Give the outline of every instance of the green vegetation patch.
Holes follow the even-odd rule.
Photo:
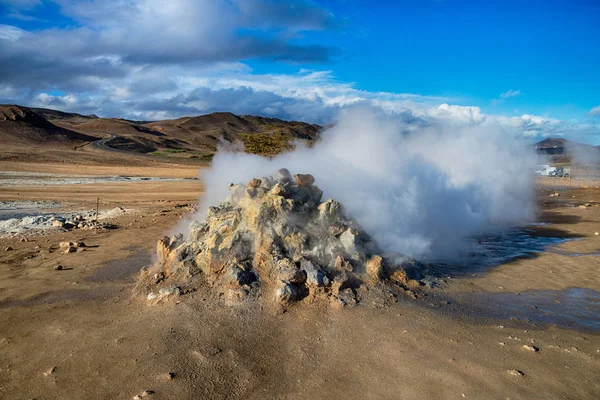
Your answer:
[[[255,154],[263,156],[273,156],[285,151],[294,149],[292,138],[280,132],[277,133],[267,133],[241,134],[240,136],[247,153]]]
[[[165,149],[161,150],[157,150],[150,153],[149,152],[150,155],[165,156],[170,154],[174,154],[185,153],[186,151],[187,150],[179,149]]]

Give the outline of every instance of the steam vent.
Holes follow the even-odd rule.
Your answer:
[[[355,220],[346,218],[342,204],[333,200],[322,201],[322,191],[316,186],[312,175],[299,174],[292,176],[287,169],[280,169],[275,175],[251,180],[247,185],[233,184],[229,185],[230,195],[219,205],[208,209],[206,220],[191,222],[189,235],[186,239],[181,234],[160,239],[157,247],[158,259],[155,265],[143,270],[139,288],[151,304],[168,300],[189,292],[207,290],[233,301],[261,298],[285,307],[297,302],[307,303],[325,300],[335,307],[358,304],[363,294],[377,288],[390,288],[395,293],[405,293],[412,295],[419,282],[411,278],[418,268],[418,262],[404,256],[385,257],[368,234],[364,232]]]

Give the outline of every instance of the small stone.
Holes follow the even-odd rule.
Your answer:
[[[27,242],[30,241],[26,238],[22,238],[21,237],[20,242]]]
[[[310,186],[314,184],[315,180],[313,176],[309,174],[296,174],[295,173],[294,178],[296,182],[299,186],[306,187]]]
[[[75,247],[81,248],[86,247],[87,247],[85,243],[82,241],[78,241],[77,243],[76,241]]]
[[[298,294],[297,290],[293,285],[283,282],[281,282],[279,287],[276,292],[275,296],[275,300],[280,304],[284,306],[288,305],[297,299]]]
[[[511,375],[520,377],[525,375],[522,371],[514,369],[508,370],[508,372]]]
[[[540,349],[538,347],[530,345],[524,345],[521,347],[525,350],[532,352],[538,352]]]
[[[600,236],[600,232],[597,231],[593,234],[596,236]]]
[[[51,368],[44,372],[43,374],[44,376],[48,376],[54,373],[56,369],[56,367],[51,367]]]
[[[262,182],[260,179],[254,178],[251,180],[250,180],[247,186],[250,188],[256,188],[260,187]]]
[[[60,265],[57,265],[53,268],[58,271],[60,270],[63,270],[63,266],[59,264]]]
[[[5,251],[10,251],[14,250],[11,246],[7,246],[5,249]]]
[[[77,252],[77,248],[73,246],[71,246],[66,249],[65,248],[64,254],[72,253]]]

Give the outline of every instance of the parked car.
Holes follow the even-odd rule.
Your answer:
[[[571,172],[570,168],[559,167],[550,173],[550,176],[557,177],[563,177],[570,178],[571,176]]]

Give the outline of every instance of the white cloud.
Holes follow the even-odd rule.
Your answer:
[[[0,24],[0,40],[15,41],[19,39],[25,35],[27,32],[19,28],[9,25],[4,25]]]
[[[600,104],[599,106],[593,107],[588,113],[588,115],[593,116],[600,116]]]
[[[330,70],[302,69],[292,74],[256,74],[242,59],[285,60],[296,62],[328,60],[336,51],[317,45],[298,44],[294,40],[298,34],[310,30],[318,31],[336,26],[337,20],[328,10],[309,0],[292,0],[285,2],[269,0],[233,0],[226,2],[207,0],[174,0],[167,2],[159,0],[57,0],[64,15],[76,21],[79,26],[28,32],[12,26],[0,25],[0,99],[5,102],[51,107],[88,114],[144,119],[161,119],[219,111],[230,111],[240,114],[257,114],[322,123],[330,123],[339,111],[359,105],[372,106],[399,117],[407,128],[449,123],[453,126],[479,126],[498,127],[533,137],[553,135],[593,135],[599,127],[526,114],[519,116],[488,115],[477,105],[463,103],[460,99],[410,93],[372,92],[359,89],[353,82],[340,82]],[[521,90],[510,90],[500,95],[499,101],[522,95]],[[35,7],[36,1],[25,1]]]
[[[500,99],[504,100],[509,98],[522,96],[524,94],[520,91],[522,90],[512,90],[512,89],[500,94]]]

